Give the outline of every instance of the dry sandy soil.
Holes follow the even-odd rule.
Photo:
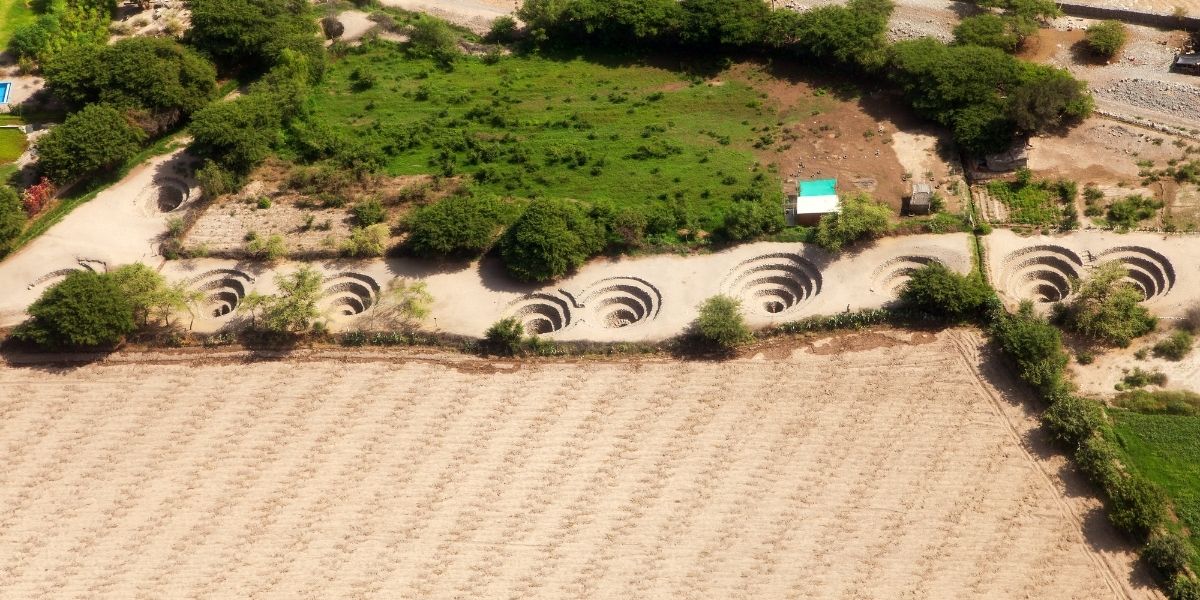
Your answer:
[[[1107,397],[1117,393],[1115,386],[1122,381],[1128,371],[1138,368],[1148,372],[1161,372],[1167,376],[1167,382],[1164,388],[1200,391],[1200,354],[1194,351],[1179,362],[1154,357],[1152,353],[1144,359],[1139,359],[1134,355],[1140,350],[1148,349],[1169,335],[1176,320],[1169,319],[1163,321],[1159,331],[1138,340],[1127,349],[1109,349],[1096,355],[1094,362],[1088,365],[1081,365],[1073,361],[1071,367],[1075,382],[1083,393],[1094,396]],[[1158,389],[1151,385],[1150,389]]]
[[[472,30],[478,33],[483,33],[490,29],[492,21],[497,17],[513,13],[520,5],[519,0],[382,0],[382,4],[407,10],[426,12]]]
[[[1128,598],[1156,597],[1086,487],[1047,445],[1024,398],[1001,392],[1011,386],[983,357],[977,333],[961,330],[935,334],[882,331],[764,349],[752,358],[722,363],[661,360],[515,363],[412,353],[314,355],[282,361],[246,362],[118,355],[81,369],[0,366],[0,597],[25,600],[72,597],[109,598]]]

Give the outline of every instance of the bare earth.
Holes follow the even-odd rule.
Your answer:
[[[45,598],[1104,598],[1155,597],[1088,492],[1046,445],[1022,397],[998,392],[1009,385],[982,356],[978,333],[959,329],[941,333],[871,332],[821,340],[807,346],[773,346],[748,359],[719,363],[662,360],[512,363],[443,355],[330,353],[267,362],[126,355],[76,369],[1,367],[0,375],[0,598]]]

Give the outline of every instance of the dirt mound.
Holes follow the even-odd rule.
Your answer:
[[[344,272],[326,278],[321,303],[322,307],[327,310],[331,309],[343,316],[356,316],[365,312],[377,303],[381,288],[374,278],[362,274],[350,272]]]
[[[1083,261],[1077,253],[1065,247],[1056,245],[1037,245],[1018,250],[1008,255],[1002,262],[1002,272],[1000,283],[1005,292],[1014,298],[1029,299],[1044,303],[1062,301],[1074,291],[1074,281],[1078,280],[1083,266]]]
[[[797,254],[785,253],[775,253],[756,257],[743,262],[733,269],[727,277],[727,282],[723,287],[727,294],[743,301],[750,310],[772,315],[792,311],[801,306],[808,300],[820,294],[823,282],[820,270],[809,260]]]
[[[505,318],[516,318],[523,326],[526,333],[540,335],[558,332],[572,325],[572,302],[557,293],[544,293],[540,292],[527,295],[518,299],[510,304],[505,312]]]
[[[886,293],[894,297],[898,297],[900,290],[915,272],[933,263],[946,264],[941,260],[933,256],[917,255],[908,255],[897,257],[886,262],[878,267],[872,274],[872,289],[876,291]]]
[[[250,285],[254,283],[254,278],[245,272],[234,269],[219,269],[206,272],[190,280],[188,284],[191,288],[205,293],[205,297],[202,312],[213,318],[221,318],[232,314],[245,296]]]
[[[656,318],[661,308],[662,297],[660,291],[653,285],[642,279],[629,277],[614,277],[600,280],[588,287],[580,296],[579,306],[588,310],[594,321],[606,328],[620,328],[650,321]]]
[[[1103,252],[1096,257],[1097,262],[1119,262],[1127,269],[1128,275],[1125,279],[1140,289],[1145,299],[1150,300],[1166,294],[1175,286],[1176,274],[1171,261],[1158,252],[1148,248],[1137,246],[1124,246],[1110,249]]]

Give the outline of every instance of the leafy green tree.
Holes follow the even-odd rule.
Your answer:
[[[318,80],[325,64],[316,19],[312,17],[310,4],[303,0],[192,0],[191,28],[187,39],[192,46],[207,53],[220,63],[232,67],[264,72],[277,64],[285,49],[295,50],[308,58],[312,80]]]
[[[991,13],[987,13],[965,18],[954,28],[955,43],[962,45],[972,45],[997,48],[1010,53],[1016,50],[1022,41],[1022,37],[1013,19]]]
[[[869,70],[877,69],[886,63],[888,19],[894,7],[891,0],[851,0],[844,6],[824,6],[812,9],[801,14],[796,22],[795,42],[806,54],[817,58],[835,60],[842,63],[858,65]]]
[[[5,185],[0,185],[0,257],[8,253],[11,243],[22,233],[26,220],[26,215],[20,197],[14,189]]]
[[[931,314],[944,315],[952,319],[965,319],[978,316],[992,293],[981,277],[973,275],[964,276],[954,272],[939,262],[934,262],[914,272],[901,290],[900,297],[905,304]]]
[[[135,263],[123,266],[108,274],[131,305],[136,323],[140,326],[145,326],[153,320],[169,324],[172,314],[189,310],[189,305],[194,303],[199,299],[183,285],[170,285],[160,273],[141,263]]]
[[[1087,92],[1085,82],[1074,79],[1067,70],[1026,63],[1024,67],[1021,82],[1011,93],[1009,100],[1009,115],[1019,130],[1030,133],[1053,129],[1066,125],[1080,122],[1091,114],[1094,105],[1091,95]]]
[[[1085,41],[1090,51],[1096,55],[1106,59],[1111,59],[1118,54],[1127,41],[1128,35],[1125,25],[1118,21],[1112,20],[1106,20],[1088,27],[1085,36]]]
[[[105,275],[86,271],[72,272],[62,281],[46,290],[27,310],[31,318],[14,330],[13,337],[52,349],[68,347],[95,347],[115,344],[136,329],[132,304],[114,279]]]
[[[509,272],[519,279],[527,281],[547,281],[563,276],[603,249],[605,240],[605,229],[590,217],[585,206],[574,201],[545,199],[534,201],[500,240],[501,256]]]
[[[726,214],[725,219],[721,232],[725,238],[734,241],[750,240],[768,234],[778,233],[785,225],[782,211],[778,202],[762,201],[736,203]]]
[[[823,215],[818,225],[816,236],[816,243],[832,252],[838,252],[845,246],[865,238],[877,237],[888,232],[891,210],[887,205],[873,201],[870,197],[863,193],[841,200],[840,211]]]
[[[1155,328],[1157,321],[1140,302],[1144,299],[1141,291],[1125,280],[1128,274],[1126,267],[1119,262],[1108,262],[1094,270],[1091,277],[1083,283],[1067,304],[1060,306],[1059,316],[1067,328],[1080,334],[1108,343],[1123,347],[1128,346],[1134,338],[1147,334]]]
[[[392,282],[384,295],[382,303],[385,311],[392,313],[404,322],[422,321],[430,315],[433,299],[425,282],[419,281],[409,282],[398,278]]]
[[[1169,576],[1185,572],[1193,557],[1193,551],[1189,542],[1177,534],[1170,532],[1159,532],[1151,536],[1141,551],[1141,555],[1144,560],[1164,575]]]
[[[699,315],[694,325],[694,332],[701,341],[719,350],[730,351],[752,340],[754,335],[746,324],[742,314],[740,301],[727,296],[718,295],[709,298],[700,306]]]
[[[234,174],[245,174],[265,158],[274,144],[279,140],[282,115],[278,106],[268,94],[251,94],[226,102],[213,103],[197,112],[194,116],[190,125],[193,141],[191,148],[196,155],[211,160],[222,168]]]
[[[84,46],[64,50],[42,65],[48,88],[58,97],[77,107],[94,102],[101,102],[123,109],[143,109],[172,123],[208,104],[215,92],[215,69],[204,57],[170,39],[136,37],[119,41],[111,46],[98,47]]]
[[[18,59],[36,59],[47,49],[59,30],[59,22],[57,16],[53,14],[42,14],[34,21],[15,27],[8,43],[7,50]]]
[[[36,142],[39,169],[59,185],[69,183],[80,177],[115,168],[138,152],[146,134],[139,128],[129,123],[123,114],[113,107],[101,104],[92,104],[67,117],[64,123],[54,128]]]
[[[673,0],[528,0],[517,14],[524,20],[536,41],[552,41],[566,45],[590,44],[612,46],[641,42],[660,42],[675,38],[683,16],[679,4]]]
[[[767,19],[770,10],[763,0],[681,0],[680,5],[683,11],[683,24],[680,38],[686,43],[701,45],[748,46],[760,43],[765,39]]]
[[[314,320],[320,315],[317,304],[321,292],[322,278],[319,272],[309,266],[305,266],[288,275],[281,275],[276,278],[276,284],[280,291],[280,295],[270,296],[264,301],[262,326],[269,331],[277,333],[302,333],[310,329]]]
[[[515,217],[512,206],[494,197],[476,194],[449,197],[417,210],[408,225],[410,235],[407,240],[407,247],[416,255],[426,257],[472,257],[481,255],[490,249],[504,229]]]
[[[1035,313],[1031,302],[1024,302],[1016,314],[1002,315],[993,320],[990,333],[1007,355],[1016,362],[1022,379],[1045,392],[1057,390],[1062,384],[1063,371],[1070,360],[1063,347],[1060,331]]]

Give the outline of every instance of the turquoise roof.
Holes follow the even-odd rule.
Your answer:
[[[803,197],[822,196],[836,195],[836,179],[820,179],[822,180],[801,181],[799,184],[799,196]]]

